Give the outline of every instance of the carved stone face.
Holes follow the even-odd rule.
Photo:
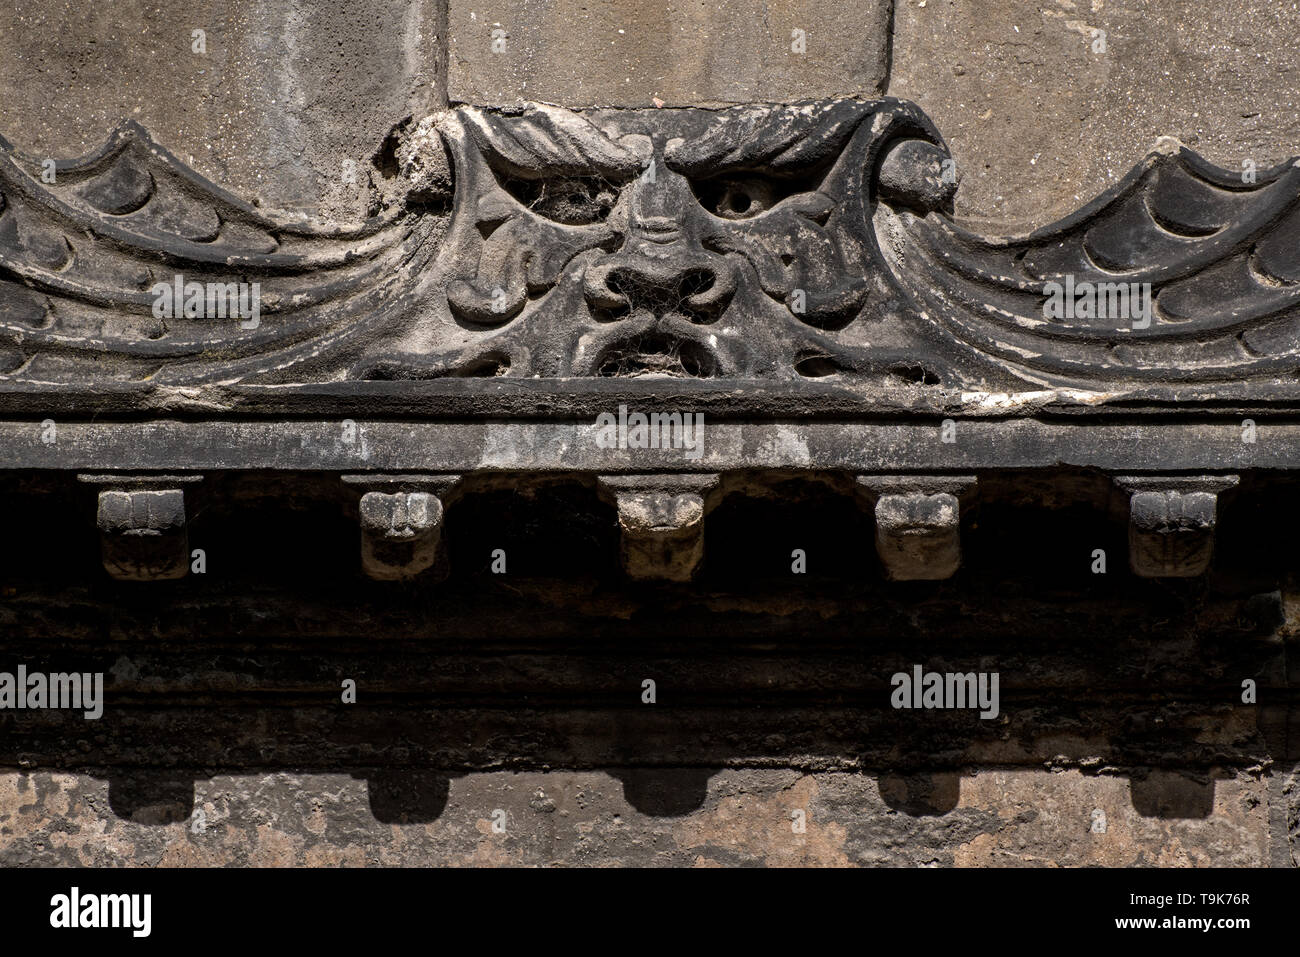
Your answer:
[[[539,376],[795,376],[803,358],[832,354],[822,336],[850,325],[880,289],[878,252],[870,222],[870,178],[883,146],[901,138],[932,135],[925,118],[904,103],[841,100],[793,106],[577,113],[538,105],[511,114],[462,107],[438,125],[454,159],[457,197],[444,255],[423,288],[423,315],[395,352],[388,349],[367,374],[384,377],[506,373]]]
[[[944,152],[938,134],[915,106],[898,101],[834,100],[784,106],[585,112],[535,105],[509,110],[462,108],[424,120],[402,140],[401,189],[386,211],[357,228],[339,229],[273,218],[205,182],[129,124],[96,154],[62,165],[57,184],[37,184],[34,164],[0,154],[0,263],[13,262],[16,281],[0,281],[0,374],[42,383],[108,378],[152,386],[212,382],[296,382],[510,375],[519,378],[677,377],[793,379],[839,373],[937,383],[927,371],[915,377],[916,355],[929,353],[880,252],[873,217],[878,198],[933,209],[956,187],[938,182]],[[222,301],[213,289],[246,288],[259,299],[257,321],[235,322],[189,304]],[[158,309],[158,290],[191,289],[183,312]]]

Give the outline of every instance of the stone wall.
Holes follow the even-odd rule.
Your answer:
[[[0,865],[944,865],[1295,866],[1299,853],[1289,664],[1297,611],[1287,476],[1267,472],[1223,508],[1239,521],[1223,534],[1208,578],[1170,584],[1091,576],[1086,556],[1100,543],[1122,565],[1124,528],[1095,475],[982,483],[977,506],[961,516],[967,551],[960,575],[944,584],[885,582],[870,551],[871,529],[812,483],[731,502],[711,517],[705,576],[691,586],[647,585],[620,580],[612,506],[592,482],[555,494],[489,482],[448,522],[453,578],[435,589],[365,581],[356,564],[356,504],[323,484],[255,490],[241,475],[209,482],[190,533],[214,561],[204,580],[141,586],[104,581],[85,497],[30,470],[3,478],[18,550],[0,559],[0,667],[26,660],[113,674],[116,709],[97,726],[0,714]],[[1290,5],[1258,0],[896,0],[804,0],[746,5],[670,0],[592,4],[511,0],[125,0],[100,7],[41,0],[0,9],[0,134],[34,161],[87,154],[128,118],[201,174],[260,207],[350,225],[391,201],[395,169],[419,119],[453,104],[661,108],[888,95],[916,101],[942,130],[961,175],[956,216],[984,233],[1011,233],[1058,219],[1116,183],[1164,136],[1174,136],[1224,168],[1271,167],[1300,150],[1300,115],[1294,106],[1300,19]],[[918,661],[1001,671],[1005,698],[1000,722],[927,719],[889,709],[889,675]],[[500,541],[522,560],[506,583],[492,579],[485,554]],[[805,548],[817,572],[793,582],[786,568],[792,548]],[[1260,681],[1259,707],[1240,702],[1241,680]],[[341,707],[338,687],[357,679],[358,704]],[[658,702],[642,704],[645,677],[658,681]]]

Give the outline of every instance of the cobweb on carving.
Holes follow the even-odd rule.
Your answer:
[[[534,213],[566,225],[585,225],[605,219],[616,204],[622,184],[600,175],[529,180],[517,177],[501,177],[503,187]]]
[[[712,378],[720,372],[718,360],[701,340],[709,324],[718,320],[721,309],[698,308],[694,303],[714,285],[715,277],[703,271],[686,273],[669,286],[641,281],[633,274],[617,274],[609,283],[610,288],[624,296],[621,306],[595,308],[593,317],[597,322],[626,324],[630,320],[636,331],[628,333],[621,330],[605,343],[593,364],[595,374],[602,377],[625,378],[648,376],[692,378]]]
[[[602,377],[615,378],[631,378],[641,376],[650,376],[692,378],[710,378],[716,368],[711,356],[696,342],[668,334],[645,333],[631,336],[603,351],[597,367],[597,374]]]

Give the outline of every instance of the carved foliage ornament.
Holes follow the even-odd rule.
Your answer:
[[[1013,390],[1046,386],[1098,390],[1237,382],[1262,391],[1291,388],[1300,362],[1300,168],[1288,163],[1245,183],[1180,147],[1161,148],[1106,194],[1067,219],[1025,236],[994,241],[964,231],[950,217],[957,177],[942,138],[918,108],[901,100],[837,100],[780,106],[575,112],[539,104],[505,111],[464,107],[428,118],[405,133],[405,199],[355,229],[336,229],[267,215],[203,180],[129,123],[92,156],[57,164],[53,183],[43,182],[40,165],[0,143],[0,381],[14,387],[78,388],[97,384],[311,383],[477,376],[534,378],[653,377],[790,380],[828,377],[849,387],[897,386]]]

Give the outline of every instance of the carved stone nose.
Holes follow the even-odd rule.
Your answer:
[[[650,312],[658,316],[680,315],[693,322],[704,323],[715,321],[725,309],[736,289],[735,269],[726,260],[700,250],[698,255],[685,255],[662,259],[631,255],[588,269],[584,284],[585,295],[594,316],[603,321],[617,320],[635,312]]]

